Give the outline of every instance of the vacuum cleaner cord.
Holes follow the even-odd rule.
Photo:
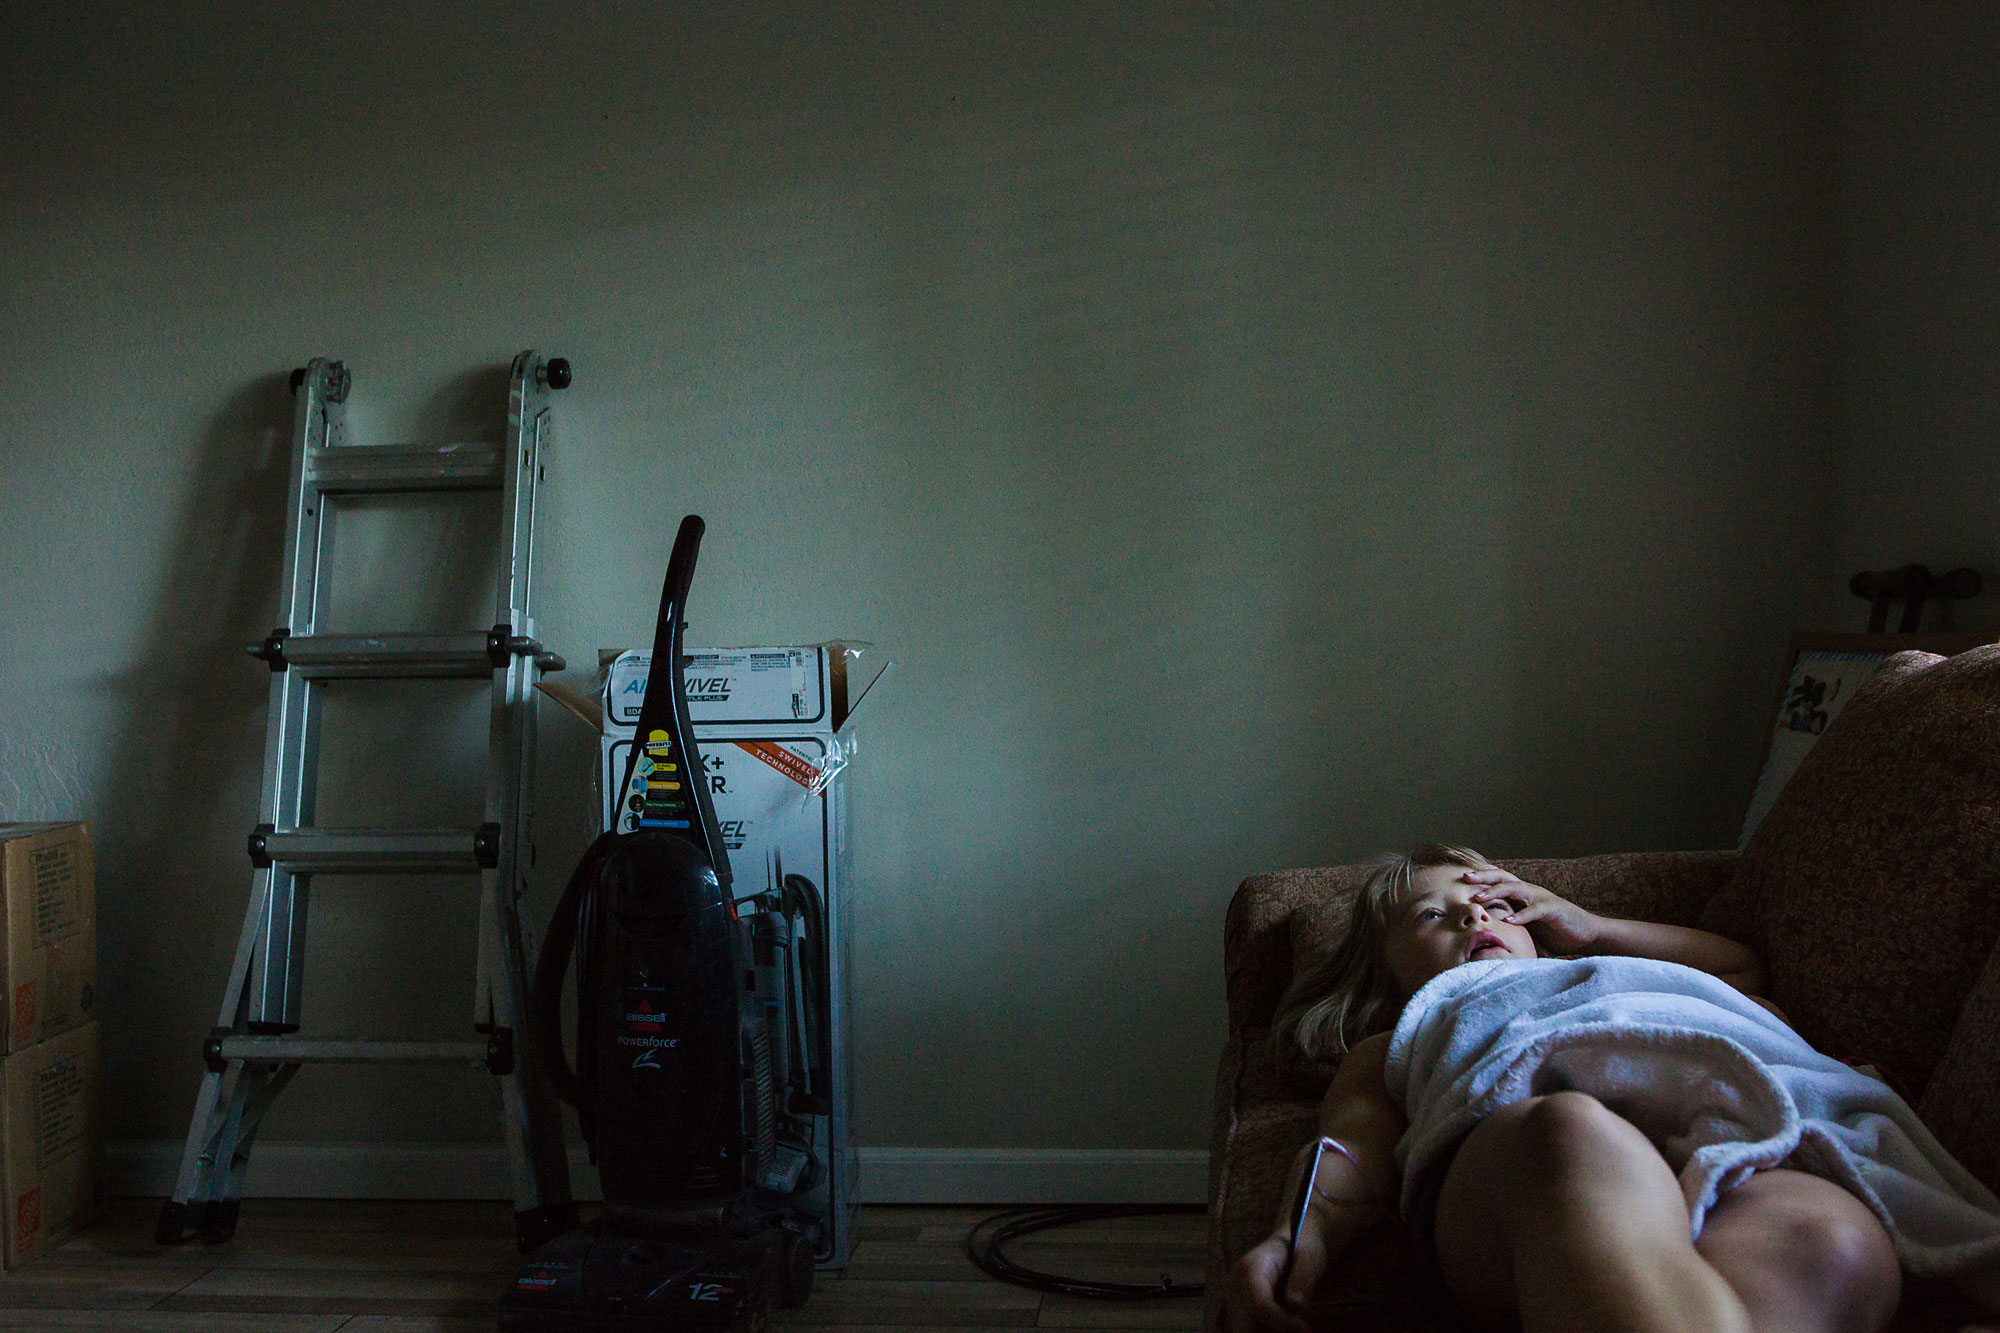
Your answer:
[[[1110,1282],[1044,1273],[1014,1262],[1005,1255],[1004,1246],[1018,1238],[1055,1227],[1105,1219],[1206,1212],[1204,1204],[1174,1205],[1076,1205],[1023,1208],[995,1215],[975,1225],[965,1238],[965,1250],[971,1262],[991,1276],[1008,1283],[1048,1293],[1087,1299],[1114,1300],[1195,1297],[1205,1294],[1203,1283],[1177,1283],[1164,1274],[1157,1284]]]

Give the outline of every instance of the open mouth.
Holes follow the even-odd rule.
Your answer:
[[[1496,935],[1487,931],[1481,931],[1476,934],[1469,944],[1466,956],[1466,962],[1480,959],[1483,952],[1497,949],[1503,954],[1509,954],[1507,947]]]

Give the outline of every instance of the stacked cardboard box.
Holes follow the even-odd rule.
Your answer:
[[[84,823],[0,824],[0,1007],[5,1007],[4,1054],[0,1056],[0,1232],[4,1232],[4,1264],[9,1269],[50,1248],[91,1221],[101,1192],[102,1137],[99,1096],[99,1030],[94,1018],[96,967],[94,868],[90,827]]]

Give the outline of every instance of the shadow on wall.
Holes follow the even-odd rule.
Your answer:
[[[292,404],[286,374],[272,374],[242,386],[215,412],[197,448],[173,557],[158,577],[154,616],[135,653],[138,670],[101,682],[122,722],[110,741],[106,779],[95,817],[99,860],[100,965],[106,1087],[128,1091],[107,1104],[110,1136],[127,1136],[141,1116],[150,1132],[182,1133],[198,1080],[198,1043],[210,1024],[239,932],[249,877],[244,841],[255,817],[264,712],[263,671],[244,659],[241,646],[268,633],[283,538],[282,516]],[[166,1070],[170,1086],[149,1086]],[[178,1114],[180,1129],[164,1128]]]
[[[366,396],[366,385],[362,383],[348,403],[349,441],[365,445],[410,442],[438,442],[501,439],[504,433],[511,372],[509,363],[496,363],[457,374],[408,413],[398,415],[399,422],[407,422],[408,439],[387,439],[375,427],[376,414]],[[358,383],[365,367],[356,367]]]

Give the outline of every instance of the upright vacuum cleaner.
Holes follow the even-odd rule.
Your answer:
[[[554,912],[537,965],[533,993],[535,1035],[563,1098],[575,1106],[604,1190],[602,1220],[552,1240],[530,1255],[502,1299],[500,1328],[508,1333],[632,1333],[690,1329],[762,1330],[773,1306],[797,1306],[809,1297],[822,1223],[792,1202],[817,1181],[809,1124],[827,1098],[825,910],[810,880],[778,873],[774,891],[738,902],[691,725],[681,668],[683,612],[705,524],[689,515],[679,528],[662,592],[650,676],[621,793],[620,819],[586,851]],[[572,955],[578,960],[575,1067],[562,1047],[561,996]]]

